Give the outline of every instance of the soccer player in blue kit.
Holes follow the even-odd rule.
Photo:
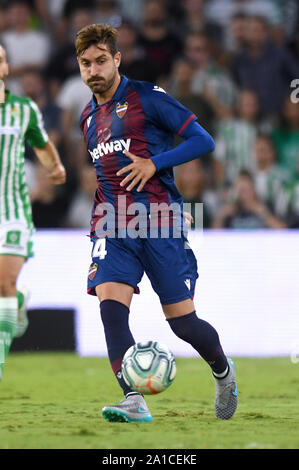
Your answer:
[[[216,330],[207,322],[197,317],[193,300],[198,264],[182,230],[180,237],[174,236],[174,217],[168,217],[169,237],[162,236],[162,228],[165,223],[163,214],[155,220],[159,226],[158,236],[150,237],[151,208],[162,203],[168,207],[177,202],[182,208],[182,199],[174,183],[173,167],[213,151],[214,143],[210,135],[198,124],[196,116],[159,87],[151,83],[132,80],[119,74],[121,55],[117,48],[117,31],[108,25],[94,24],[85,27],[76,34],[76,51],[82,79],[94,94],[82,113],[80,123],[88,151],[92,158],[96,170],[98,186],[95,193],[91,223],[92,259],[88,279],[88,293],[98,297],[110,364],[125,397],[119,404],[103,407],[102,414],[106,420],[112,422],[147,422],[153,419],[142,395],[130,389],[121,375],[121,361],[127,349],[135,343],[129,325],[129,311],[133,293],[138,293],[138,284],[145,272],[159,298],[163,311],[171,329],[180,338],[189,343],[210,366],[216,385],[215,412],[219,419],[231,419],[237,407],[237,391],[234,363],[224,354]],[[134,215],[129,208],[146,207],[146,219],[145,236],[131,237],[128,230],[124,233]],[[104,230],[108,205],[114,209],[115,231]],[[173,138],[176,133],[185,140],[173,149]]]

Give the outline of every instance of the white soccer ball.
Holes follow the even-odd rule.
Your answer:
[[[171,351],[166,346],[155,341],[149,341],[145,342],[139,342],[130,347],[124,355],[122,363],[122,374],[124,379],[128,386],[134,390],[146,395],[155,394],[162,392],[172,384],[176,374],[176,361]]]

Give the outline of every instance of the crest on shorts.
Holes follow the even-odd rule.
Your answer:
[[[10,230],[12,231],[8,231],[6,235],[6,244],[9,245],[20,245],[21,237],[21,232],[17,230]]]
[[[126,113],[128,108],[128,102],[126,102],[122,104],[121,103],[117,103],[116,108],[116,113],[119,118],[122,119]]]
[[[91,280],[93,280],[96,274],[98,269],[98,265],[94,263],[95,264],[92,264],[89,268],[88,278]]]

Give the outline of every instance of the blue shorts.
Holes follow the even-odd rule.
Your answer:
[[[193,298],[196,280],[198,278],[196,258],[183,233],[180,238],[108,238],[90,238],[93,244],[92,255],[92,263],[89,268],[88,283],[88,294],[96,295],[95,289],[97,285],[106,282],[118,282],[128,284],[134,288],[135,293],[139,293],[138,285],[145,272],[148,277],[154,290],[159,297],[161,304],[165,305],[178,302],[189,298]]]

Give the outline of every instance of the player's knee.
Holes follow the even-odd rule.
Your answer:
[[[0,278],[0,297],[11,297],[16,295],[16,280],[14,277],[8,276],[4,278]]]
[[[171,329],[176,336],[185,341],[189,341],[190,335],[192,335],[192,325],[189,324],[188,320],[189,314],[188,316],[183,316],[177,317],[167,318],[168,323]],[[191,314],[190,315],[193,315],[193,313]]]

